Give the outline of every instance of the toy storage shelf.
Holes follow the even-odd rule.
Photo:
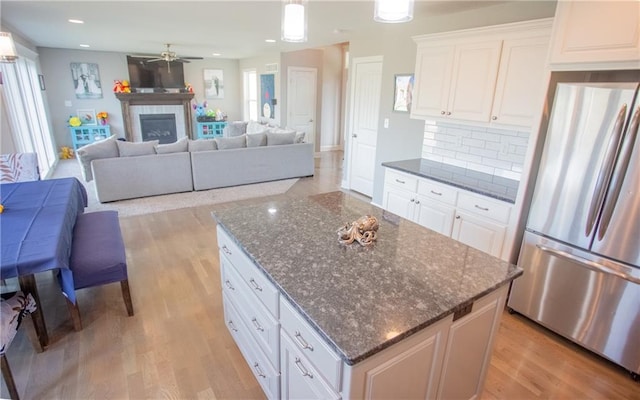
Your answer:
[[[223,130],[228,123],[224,121],[220,121],[216,122],[197,122],[197,139],[211,139],[223,136]]]
[[[89,126],[69,127],[74,149],[74,151],[83,146],[89,144],[108,138],[110,135],[110,125],[98,125],[96,126]]]

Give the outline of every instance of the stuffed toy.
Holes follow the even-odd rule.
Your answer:
[[[191,84],[187,83],[186,85],[185,83],[185,90],[189,93],[194,93],[194,90]]]
[[[122,81],[118,80],[114,80],[113,92],[116,93],[122,93],[124,88],[123,87]]]
[[[196,117],[200,117],[205,115],[205,110],[207,106],[207,102],[205,101],[201,104],[194,103],[193,106],[194,111],[195,109]]]
[[[61,149],[60,154],[60,158],[63,159],[72,159],[74,156],[74,152],[72,148],[67,146],[62,146]]]
[[[123,92],[126,93],[131,93],[131,91],[130,84],[128,80],[123,80],[122,83]]]
[[[72,116],[68,121],[69,125],[73,127],[77,127],[81,125],[82,123],[81,119],[80,118],[76,116]]]

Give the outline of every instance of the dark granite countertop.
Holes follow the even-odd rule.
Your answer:
[[[352,365],[453,313],[460,308],[508,283],[523,273],[520,268],[413,223],[341,192],[334,192],[299,199],[269,200],[256,205],[238,206],[212,212],[214,218],[287,298],[348,364]],[[378,239],[372,247],[366,248],[356,244],[339,245],[337,230],[345,224],[367,214],[375,216],[379,221]]]
[[[412,159],[408,160],[381,163],[383,166],[447,184],[514,204],[517,193],[519,182],[514,180],[447,164],[425,159]]]

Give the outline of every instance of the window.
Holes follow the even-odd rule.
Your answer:
[[[243,71],[243,114],[244,120],[252,120],[256,121],[258,118],[258,99],[257,78],[257,74],[255,69]]]
[[[32,152],[37,154],[40,173],[41,177],[46,177],[56,161],[55,147],[47,121],[43,98],[40,88],[36,65],[34,61],[24,56],[19,48],[20,58],[14,63],[4,63],[0,64],[2,75],[2,94],[5,105],[17,152]]]

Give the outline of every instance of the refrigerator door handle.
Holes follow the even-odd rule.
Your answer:
[[[624,179],[631,157],[633,151],[633,147],[637,137],[640,123],[640,105],[633,116],[623,143],[621,147],[620,160],[611,180],[611,194],[607,196],[606,201],[598,228],[597,239],[602,240],[605,235],[613,214],[614,209],[621,191]]]
[[[614,270],[605,266],[590,260],[577,256],[565,251],[552,248],[540,244],[536,244],[536,247],[543,251],[558,257],[566,259],[577,263],[589,269],[607,274],[616,276],[627,281],[640,285],[640,278],[635,277],[626,273]]]
[[[585,233],[588,238],[594,229],[598,214],[604,201],[605,191],[608,185],[613,169],[618,146],[622,134],[627,108],[627,104],[623,104],[619,112],[606,150],[604,159],[598,175],[588,214]]]

